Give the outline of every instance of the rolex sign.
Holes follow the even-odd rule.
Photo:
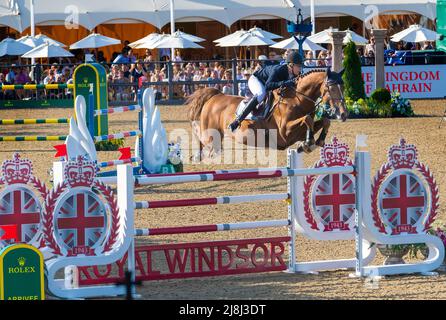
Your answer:
[[[44,300],[44,263],[42,254],[39,250],[32,246],[24,244],[14,244],[3,249],[0,253],[0,300]]]

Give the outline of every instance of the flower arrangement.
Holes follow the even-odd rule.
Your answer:
[[[391,100],[392,116],[402,116],[409,117],[414,116],[414,113],[411,105],[410,100],[407,99],[402,97],[400,93],[398,91],[394,91],[391,95]]]
[[[353,100],[347,97],[345,100],[349,114],[351,118],[382,118],[386,117],[411,116],[415,116],[411,105],[410,100],[403,98],[399,92],[390,93],[386,90],[381,89],[380,91],[373,94],[371,98]],[[385,98],[390,96],[390,100],[385,101]]]
[[[175,172],[182,172],[183,170],[183,165],[182,167],[183,161],[183,157],[181,148],[180,141],[176,142],[172,142],[168,144],[168,163],[174,166],[175,170]]]

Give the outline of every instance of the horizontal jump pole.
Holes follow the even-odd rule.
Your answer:
[[[0,89],[4,91],[9,90],[41,90],[46,89],[50,90],[67,89],[74,89],[74,84],[26,84],[24,85],[0,85]]]
[[[142,161],[140,157],[133,157],[133,158],[122,160],[113,160],[111,161],[98,163],[98,167],[101,168],[103,168],[115,166],[123,164],[126,164],[141,163],[141,160]]]
[[[8,142],[21,141],[65,141],[67,137],[65,136],[0,136],[0,141]]]
[[[127,112],[134,111],[139,111],[142,109],[140,105],[130,105],[132,106],[127,106],[117,107],[100,110],[95,110],[94,115],[95,116],[107,115],[110,114]]]
[[[279,194],[269,194],[249,195],[231,196],[227,196],[207,198],[185,199],[171,200],[149,201],[141,201],[135,202],[135,209],[149,209],[162,208],[179,207],[202,206],[207,205],[230,204],[235,204],[256,202],[265,201],[272,201],[287,200],[291,197],[286,193],[281,193]]]
[[[277,168],[272,168],[258,169],[254,171],[244,171],[223,173],[211,174],[200,174],[180,175],[176,175],[156,177],[155,176],[149,177],[135,177],[135,184],[139,186],[161,184],[174,184],[194,182],[215,181],[227,181],[259,179],[267,179],[284,177],[316,175],[333,174],[350,174],[355,172],[355,168],[352,166],[345,166],[341,167],[335,166],[337,167],[327,167],[317,168],[299,169]]]
[[[244,222],[236,223],[205,225],[195,226],[173,227],[158,228],[136,229],[135,232],[135,236],[144,236],[167,235],[181,234],[200,233],[214,232],[231,231],[238,230],[259,229],[266,228],[283,227],[288,226],[292,223],[288,220],[269,220],[267,221]]]
[[[107,135],[93,137],[95,142],[108,141],[114,139],[119,139],[137,136],[142,136],[142,134],[141,130],[137,130],[133,131],[130,131]]]
[[[49,118],[47,119],[0,119],[0,125],[16,125],[47,124],[66,124],[70,122],[70,119],[66,118]]]

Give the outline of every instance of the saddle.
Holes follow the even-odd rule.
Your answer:
[[[271,115],[274,108],[273,109],[274,99],[274,95],[272,91],[270,91],[266,96],[266,98],[260,103],[258,105],[255,110],[254,110],[244,119],[247,120],[253,120],[255,121],[260,120],[264,120],[268,119]],[[249,98],[242,100],[237,108],[236,115],[239,115],[243,109],[245,105],[249,102]]]

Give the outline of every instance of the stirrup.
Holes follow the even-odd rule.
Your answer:
[[[228,125],[228,129],[232,131],[230,132],[235,132],[240,126],[241,125],[241,121],[239,119],[235,119],[232,123]]]

